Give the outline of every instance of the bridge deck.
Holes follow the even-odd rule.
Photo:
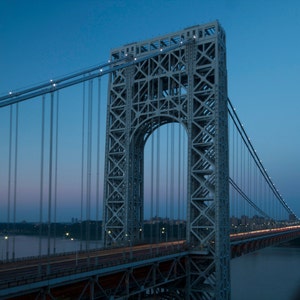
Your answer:
[[[70,296],[75,287],[83,290],[89,278],[96,278],[96,284],[102,288],[104,296],[107,291],[120,290],[118,296],[122,291],[131,294],[139,293],[148,287],[159,286],[171,281],[182,280],[186,275],[186,257],[196,254],[206,256],[205,247],[197,248],[187,245],[185,241],[177,241],[175,242],[166,242],[152,245],[146,244],[129,247],[94,250],[47,257],[19,260],[0,264],[0,297],[8,297],[18,299],[18,296],[30,293],[36,293],[45,287],[57,288],[57,294],[67,289]],[[291,226],[289,227],[254,231],[246,233],[231,234],[231,252],[232,258],[290,239],[298,237],[300,233],[300,226]],[[131,281],[127,276],[130,269],[130,274]],[[155,272],[155,285],[153,278]]]

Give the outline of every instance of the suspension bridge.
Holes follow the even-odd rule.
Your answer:
[[[112,50],[109,60],[102,64],[20,90],[12,91],[0,97],[0,162],[1,232],[0,297],[5,299],[230,299],[230,259],[299,236],[300,230],[298,218],[273,183],[244,128],[227,94],[227,80],[225,32],[217,21],[148,40],[129,44]],[[24,256],[24,246],[20,249],[19,238],[29,233],[37,238],[30,255]],[[69,242],[72,248],[59,250],[59,244]]]

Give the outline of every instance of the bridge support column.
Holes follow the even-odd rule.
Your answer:
[[[188,284],[189,294],[186,299],[230,299],[230,285],[229,264],[230,256],[229,233],[228,148],[227,101],[227,87],[225,33],[218,22],[208,24],[187,28],[182,31],[112,50],[111,59],[117,61],[127,59],[128,63],[125,68],[111,73],[109,85],[106,149],[106,174],[104,190],[104,238],[107,245],[117,242],[125,244],[128,239],[133,243],[141,238],[140,233],[143,223],[143,166],[143,149],[148,138],[157,128],[165,124],[175,122],[180,124],[186,128],[188,137],[187,204],[187,241],[191,251]]]

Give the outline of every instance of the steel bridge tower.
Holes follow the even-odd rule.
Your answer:
[[[227,84],[225,34],[218,21],[211,23],[187,28],[181,31],[140,42],[134,43],[112,50],[110,59],[116,62],[125,58],[124,68],[117,69],[111,73],[109,83],[106,146],[106,174],[104,192],[104,219],[103,234],[106,245],[126,241],[136,241],[142,239],[143,217],[144,204],[143,197],[144,147],[147,139],[153,131],[164,124],[176,122],[185,127],[188,138],[188,154],[187,237],[190,253],[186,260],[188,267],[185,290],[185,299],[230,299],[230,280],[229,263],[230,259],[229,226],[228,153]]]

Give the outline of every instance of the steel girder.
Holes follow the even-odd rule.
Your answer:
[[[190,256],[189,276],[186,299],[230,299],[230,284],[229,263],[230,257],[229,234],[228,152],[227,87],[225,33],[217,21],[212,23],[188,28],[182,31],[154,39],[121,47],[112,51],[111,58],[117,60],[125,56],[130,61],[138,60],[135,64],[111,73],[109,84],[106,148],[106,170],[104,204],[104,227],[103,234],[106,244],[121,243],[128,240],[135,241],[142,238],[143,215],[143,150],[147,139],[155,129],[166,123],[177,122],[186,128],[188,139],[188,170],[187,241],[195,254]],[[153,56],[154,51],[159,53]],[[173,49],[168,51],[168,46]]]
[[[161,299],[183,299],[184,295],[179,292],[179,287],[182,292],[185,285],[187,275],[186,268],[186,263],[187,251],[179,252],[173,248],[167,255],[165,251],[163,256],[147,255],[145,259],[124,259],[122,264],[111,266],[104,266],[90,270],[86,269],[86,272],[77,274],[79,276],[68,274],[67,276],[59,277],[53,276],[46,280],[37,284],[30,282],[30,287],[27,291],[25,287],[18,287],[7,297],[4,296],[5,299],[11,298],[16,299],[45,299],[49,300],[68,299],[76,299],[80,300],[95,299],[107,300],[126,299],[143,299],[157,297]]]

